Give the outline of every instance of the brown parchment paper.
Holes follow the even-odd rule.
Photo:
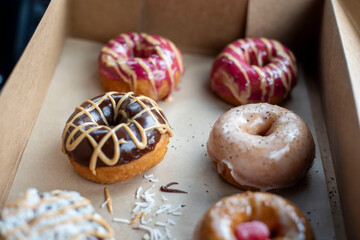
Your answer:
[[[141,175],[125,182],[107,185],[113,200],[114,212],[112,216],[105,208],[99,208],[104,201],[104,185],[91,182],[82,178],[74,171],[67,158],[61,151],[61,135],[66,121],[75,108],[83,101],[104,92],[98,81],[97,56],[103,44],[77,39],[67,39],[59,63],[31,136],[22,158],[7,202],[15,199],[28,188],[35,187],[42,191],[58,189],[75,190],[91,200],[95,208],[112,226],[116,233],[116,239],[141,239],[145,231],[131,229],[138,224],[130,226],[126,224],[112,222],[113,217],[130,219],[135,200],[134,195],[140,185],[145,190],[155,184],[152,192],[156,193],[154,211],[161,205],[165,203],[171,204],[172,208],[183,205],[179,211],[183,214],[179,217],[168,214],[157,215],[148,226],[153,227],[156,221],[166,222],[170,218],[177,224],[169,227],[173,239],[191,239],[196,224],[208,207],[224,196],[242,191],[221,180],[206,153],[206,143],[211,127],[218,117],[232,107],[214,96],[209,89],[209,74],[214,57],[184,54],[186,72],[182,79],[179,90],[173,94],[173,101],[160,103],[175,133],[168,146],[168,151],[163,161],[145,174],[153,174],[159,181],[152,184]],[[321,159],[317,148],[314,163],[308,175],[293,188],[277,192],[295,203],[304,213],[309,218],[317,239],[332,239],[334,235],[332,218]],[[299,83],[283,106],[292,110],[303,118],[308,125],[316,141],[315,131],[303,74],[300,67]],[[159,191],[160,186],[173,181],[180,182],[176,187],[185,190],[189,194],[163,193]],[[169,201],[163,202],[160,196],[165,196]]]

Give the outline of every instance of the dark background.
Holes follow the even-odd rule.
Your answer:
[[[16,63],[20,57],[29,40],[30,40],[48,5],[51,0],[0,0],[0,92]]]

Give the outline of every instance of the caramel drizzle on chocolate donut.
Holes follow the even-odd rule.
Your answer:
[[[248,75],[245,70],[242,62],[238,59],[236,55],[240,56],[245,62],[250,63],[250,54],[248,48],[250,48],[256,57],[259,66],[254,65],[250,66],[255,70],[260,79],[261,99],[264,102],[265,96],[272,97],[274,94],[275,89],[274,82],[274,71],[278,72],[282,83],[286,91],[286,95],[290,92],[293,78],[291,76],[290,67],[296,77],[297,73],[297,69],[294,56],[290,50],[287,54],[284,48],[284,46],[277,41],[273,40],[270,41],[264,38],[260,38],[259,40],[265,44],[270,62],[274,57],[271,50],[275,49],[277,57],[283,58],[288,62],[289,66],[288,66],[282,61],[277,61],[276,64],[271,62],[264,67],[262,58],[259,54],[259,51],[254,41],[250,38],[238,40],[236,43],[246,47],[242,50],[233,44],[228,45],[227,50],[225,49],[216,59],[227,58],[234,64],[244,77],[246,82],[246,91],[239,91],[238,83],[235,83],[233,78],[227,73],[219,73],[227,75],[224,78],[224,84],[241,104],[246,104],[251,96],[251,86]],[[271,90],[266,90],[268,85]],[[266,77],[267,73],[270,77]]]
[[[157,129],[161,135],[167,133],[173,137],[173,133],[166,119],[161,113],[161,109],[153,99],[143,96],[136,96],[131,92],[124,94],[117,103],[111,94],[119,94],[115,92],[108,92],[96,102],[90,100],[84,101],[91,104],[89,108],[78,107],[75,109],[80,111],[66,124],[63,134],[62,141],[63,142],[62,149],[64,153],[67,151],[73,151],[85,138],[89,141],[93,148],[93,152],[89,164],[89,170],[96,176],[96,166],[98,159],[99,159],[107,165],[112,166],[116,164],[120,157],[120,145],[127,142],[123,139],[118,139],[116,132],[122,127],[128,134],[138,149],[146,149],[148,140],[147,139],[146,132],[153,129]],[[124,101],[130,98],[131,100],[129,104],[138,103],[142,108],[142,110],[130,119],[128,119],[127,123],[122,123],[112,128],[109,125],[104,114],[99,107],[99,106],[104,100],[109,99],[111,102],[114,109],[114,120],[116,120],[119,114],[127,118],[126,114],[120,107]],[[141,116],[145,112],[149,114],[154,121],[154,124],[146,128],[143,128],[136,119]],[[102,148],[104,145],[110,138],[113,140],[114,154],[112,158],[107,157]],[[108,130],[104,137],[98,142],[92,137],[90,133],[100,128]],[[106,125],[98,125],[95,121],[90,113],[93,109],[97,111]],[[85,122],[79,125],[75,125],[74,122],[77,118],[85,114],[91,121],[89,122]],[[140,139],[137,138],[135,133],[130,128],[129,126],[132,122],[140,133]],[[155,110],[161,117],[164,123],[165,124],[160,123],[154,115],[152,110]],[[149,107],[144,104],[142,100],[146,100],[151,103],[152,107]],[[84,130],[84,126],[90,126],[88,130]],[[66,140],[65,139],[67,133],[69,133]],[[81,134],[75,138],[77,133]],[[70,133],[71,126],[73,128]]]
[[[14,216],[24,209],[28,209],[33,210],[37,209],[43,205],[47,203],[53,203],[62,199],[66,199],[70,204],[65,207],[60,208],[53,212],[48,212],[46,211],[29,222],[22,225],[17,226],[3,235],[4,239],[11,237],[19,238],[13,235],[17,232],[21,231],[27,236],[32,233],[28,229],[35,227],[37,227],[35,231],[39,234],[43,232],[57,227],[69,223],[83,221],[91,222],[95,222],[104,228],[108,232],[103,233],[93,230],[86,232],[82,232],[76,235],[71,237],[70,239],[75,239],[81,235],[90,236],[95,236],[100,239],[111,238],[115,235],[112,229],[103,219],[94,217],[94,214],[88,214],[84,215],[79,212],[79,216],[66,215],[66,212],[71,209],[76,209],[89,206],[91,202],[87,199],[81,197],[81,201],[71,203],[73,194],[68,193],[58,190],[56,190],[49,193],[53,195],[41,199],[38,203],[34,204],[29,204],[25,202],[29,196],[29,192],[27,191],[22,198],[4,206],[7,208],[12,208],[16,207],[17,209],[13,211],[6,215],[3,214],[2,217],[10,217]],[[53,218],[57,218],[60,216],[65,216],[65,219],[49,225],[41,226],[41,221],[45,219]]]
[[[130,56],[134,56],[134,47],[138,52],[150,47],[140,43],[140,37],[152,45],[157,54],[164,62],[169,76],[170,92],[174,90],[176,81],[172,67],[173,64],[177,64],[181,75],[184,71],[184,68],[181,55],[177,47],[170,41],[168,41],[168,45],[175,55],[175,59],[172,59],[167,56],[164,49],[159,46],[162,45],[166,45],[165,40],[159,36],[159,40],[148,34],[143,33],[139,34],[135,33],[130,33],[134,36],[135,40],[130,39],[129,34],[122,34],[118,36],[123,39],[124,39],[126,46],[129,50]],[[111,48],[106,45],[101,50],[101,61],[106,65],[104,66],[113,68],[119,76],[121,80],[127,83],[132,91],[136,92],[137,88],[137,75],[135,71],[129,67],[126,63],[128,55],[124,46],[115,40],[110,40],[110,42],[120,50],[122,54],[117,53]],[[152,89],[152,96],[158,96],[158,94],[155,83],[155,77],[150,68],[141,58],[135,57],[132,59],[137,62],[143,69],[146,73]],[[156,70],[157,68],[157,63],[149,59]],[[125,72],[127,76],[121,73]]]

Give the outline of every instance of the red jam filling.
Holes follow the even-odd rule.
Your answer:
[[[252,221],[250,222],[245,222],[238,225],[235,228],[237,240],[270,240],[270,231],[267,225],[260,221]]]

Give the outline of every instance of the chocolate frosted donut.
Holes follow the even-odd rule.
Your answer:
[[[67,154],[71,162],[80,175],[90,180],[102,183],[118,182],[131,178],[152,167],[162,160],[167,150],[167,145],[169,138],[173,133],[162,111],[155,101],[147,97],[133,94],[133,93],[123,93],[109,92],[104,95],[93,98],[84,102],[79,106],[75,110],[68,120],[63,133],[62,148],[63,152]]]

